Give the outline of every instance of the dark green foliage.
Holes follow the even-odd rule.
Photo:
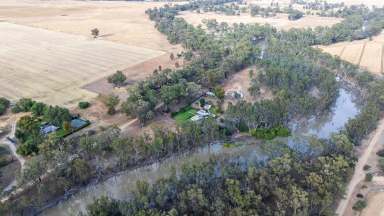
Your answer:
[[[33,154],[37,154],[39,150],[38,146],[43,142],[44,138],[40,131],[42,122],[46,122],[53,125],[61,128],[64,122],[71,122],[72,117],[68,109],[57,106],[49,106],[43,103],[34,101],[30,99],[23,98],[19,100],[13,108],[13,112],[31,112],[33,116],[25,116],[20,119],[17,123],[15,136],[21,143],[17,150],[18,154],[25,156]]]
[[[265,100],[252,104],[242,101],[234,105],[229,105],[226,112],[224,116],[225,124],[228,128],[235,127],[239,129],[244,128],[252,129],[257,128],[270,128],[277,127],[281,125],[286,125],[288,119],[287,112],[285,109],[285,105],[278,100],[269,101],[271,100]]]
[[[250,134],[256,138],[260,139],[271,140],[277,137],[286,137],[290,136],[290,132],[288,128],[280,126],[279,126],[268,129],[269,128],[258,128],[250,130]]]
[[[206,102],[204,98],[201,98],[199,101],[200,107],[204,107],[206,104]]]
[[[10,105],[10,101],[3,97],[0,97],[0,115],[3,115],[9,107]]]
[[[85,101],[81,101],[80,103],[79,101],[78,107],[81,109],[86,109],[90,107],[90,103]]]
[[[110,95],[104,100],[104,104],[107,106],[108,110],[108,114],[110,115],[114,115],[116,112],[116,106],[119,104],[120,100],[118,96],[114,95]]]
[[[376,154],[381,157],[384,157],[384,149],[380,150],[376,153]]]
[[[352,209],[353,207],[353,210],[358,211],[362,211],[365,207],[366,209],[367,204],[365,200],[359,200],[353,205]]]
[[[126,77],[122,72],[123,71],[117,71],[116,73],[108,77],[108,82],[114,84],[116,86],[123,86],[127,78]]]
[[[304,13],[298,10],[293,9],[289,9],[288,12],[288,16],[289,20],[297,20],[303,17],[304,15]]]
[[[119,211],[124,215],[164,215],[168,214],[183,215],[266,215],[316,215],[319,211],[328,213],[324,215],[332,215],[333,205],[343,194],[344,181],[352,170],[352,165],[346,157],[325,154],[315,159],[302,159],[293,152],[272,159],[264,166],[251,163],[246,165],[235,162],[223,161],[213,161],[206,163],[192,163],[185,166],[180,174],[174,174],[169,177],[160,180],[152,186],[144,182],[137,182],[137,190],[131,200],[122,202],[114,206],[109,210]],[[96,201],[92,207],[102,208],[103,204],[98,205]]]
[[[365,176],[365,181],[370,182],[371,182],[373,178],[373,174],[371,173],[367,173]]]
[[[44,111],[43,117],[44,121],[48,122],[58,127],[61,127],[65,121],[69,121],[73,118],[72,117],[68,109],[57,106],[48,106]]]
[[[278,13],[283,12],[277,7],[273,7],[275,8],[269,7],[267,7],[267,8],[256,5],[251,5],[250,8],[250,15],[253,16],[269,17],[273,17],[277,15],[275,14]]]
[[[364,107],[359,115],[354,119],[349,120],[347,124],[346,125],[346,132],[349,137],[349,138],[355,145],[359,145],[360,141],[370,132],[375,128],[379,119],[380,110],[378,108],[376,104],[374,104],[370,103]]]
[[[12,112],[16,113],[23,112],[27,112],[31,111],[32,106],[34,105],[34,101],[32,99],[28,98],[22,98],[16,103],[12,109]]]
[[[117,201],[113,200],[110,199],[104,196],[94,201],[94,203],[88,206],[87,207],[87,214],[90,216],[118,216],[122,215],[118,207],[119,206]]]
[[[34,102],[34,104],[32,106],[30,111],[31,111],[34,116],[40,116],[44,115],[45,110],[47,109],[47,105],[43,103],[39,102]]]
[[[384,158],[379,158],[379,164],[378,164],[380,169],[382,169],[380,170],[384,172]]]
[[[29,116],[25,116],[21,118],[20,119],[17,123],[15,136],[22,144],[18,147],[17,152],[19,154],[25,156],[35,153],[38,153],[38,145],[42,142],[43,138],[40,132],[40,121],[34,117]]]

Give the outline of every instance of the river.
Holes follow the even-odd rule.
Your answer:
[[[121,200],[128,200],[131,193],[135,188],[135,185],[138,180],[145,180],[151,183],[162,177],[166,177],[174,171],[180,171],[183,164],[193,161],[208,161],[211,157],[226,158],[238,156],[245,160],[261,160],[264,156],[259,152],[262,152],[259,145],[254,144],[250,145],[241,145],[237,147],[224,147],[222,144],[218,143],[197,150],[192,153],[186,153],[181,155],[175,156],[158,163],[133,170],[123,172],[118,175],[98,184],[88,186],[68,199],[61,202],[57,205],[44,211],[42,215],[51,216],[60,216],[75,215],[80,211],[84,211],[87,205],[91,203],[93,199],[104,195]],[[331,134],[340,130],[350,118],[352,118],[358,114],[359,109],[354,96],[351,92],[343,88],[340,88],[338,97],[334,105],[329,112],[321,116],[317,116],[305,121],[295,122],[291,124],[292,133],[294,137],[300,137],[312,135],[322,138],[328,138]],[[294,138],[289,138],[288,142],[294,142]]]

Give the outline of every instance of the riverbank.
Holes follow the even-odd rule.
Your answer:
[[[129,198],[129,194],[137,187],[135,185],[137,180],[145,180],[153,183],[155,180],[170,174],[173,170],[177,172],[177,169],[173,169],[174,166],[181,168],[182,164],[187,163],[192,160],[206,161],[213,157],[214,158],[218,155],[222,157],[232,157],[236,155],[240,156],[245,160],[253,160],[256,158],[262,158],[262,155],[258,155],[259,149],[257,144],[251,145],[242,145],[238,147],[229,148],[225,148],[221,145],[216,144],[209,147],[203,147],[191,152],[186,152],[178,156],[171,156],[170,158],[139,168],[121,172],[104,180],[92,185],[83,188],[73,195],[60,202],[56,202],[57,206],[50,205],[51,208],[46,208],[42,215],[67,215],[78,212],[70,212],[74,209],[77,210],[85,211],[86,206],[94,200],[92,199],[105,195],[118,200],[125,200]],[[357,114],[359,109],[354,94],[344,88],[333,106],[322,121],[307,119],[307,124],[302,124],[306,128],[296,128],[294,136],[303,135],[306,137],[315,136],[321,134],[325,137],[329,136],[334,132],[338,132],[340,126],[344,126],[348,119],[353,117]],[[325,132],[324,131],[332,122],[338,123]]]

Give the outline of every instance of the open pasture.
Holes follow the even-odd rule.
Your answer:
[[[215,19],[219,22],[225,22],[229,24],[240,23],[249,24],[251,23],[268,24],[280,29],[287,30],[293,28],[304,28],[320,26],[331,26],[342,21],[342,18],[324,17],[309,15],[304,17],[298,20],[294,21],[289,20],[287,14],[278,14],[274,17],[265,18],[257,16],[253,17],[248,13],[244,13],[240,15],[236,16],[231,16],[212,12],[202,13],[198,13],[189,11],[181,13],[180,17],[184,18],[188,22],[196,26],[203,23],[201,22],[205,19]]]
[[[69,105],[79,101],[95,97],[95,94],[80,88],[86,84],[133,65],[164,54],[164,52],[140,47],[125,45],[107,41],[62,33],[8,23],[0,21],[0,95],[12,99],[17,99],[23,97],[28,97],[48,103],[52,104]]]
[[[354,64],[358,65],[363,68],[375,74],[380,74],[384,73],[384,61],[383,56],[384,48],[384,33],[370,40],[363,40],[348,42],[344,42],[335,44],[328,46],[319,46],[319,48],[328,53],[332,55],[338,56],[342,59]]]

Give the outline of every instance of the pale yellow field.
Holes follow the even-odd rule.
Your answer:
[[[296,21],[290,21],[287,14],[278,14],[277,16],[268,18],[257,17],[253,17],[248,14],[250,13],[245,13],[238,16],[229,16],[212,12],[205,13],[201,14],[202,13],[190,12],[189,11],[181,13],[180,17],[184,18],[188,22],[196,26],[203,23],[202,22],[203,19],[215,19],[219,22],[226,22],[229,24],[239,23],[243,23],[247,24],[250,23],[269,24],[280,29],[303,28],[321,26],[331,26],[342,21],[342,19],[338,18],[323,17],[315,16],[306,16]]]
[[[358,65],[363,68],[375,74],[380,74],[384,73],[383,62],[384,62],[383,58],[384,34],[374,37],[371,42],[369,39],[357,41],[337,43],[329,46],[320,46],[319,48],[328,53],[338,56],[342,59],[354,64]]]
[[[118,70],[122,70],[171,52],[176,52],[180,47],[169,44],[165,36],[156,29],[145,13],[148,8],[159,7],[165,4],[165,2],[140,2],[106,1],[39,0],[0,0],[0,95],[13,99],[17,99],[21,97],[29,97],[53,104],[70,106],[81,100],[94,98],[96,94],[81,88],[85,85],[107,76]],[[90,34],[92,28],[99,28],[100,35],[95,41]],[[130,77],[127,71],[129,81],[134,81],[141,76]],[[152,72],[153,68],[148,69]]]
[[[103,39],[126,44],[160,50],[167,51],[173,47],[168,42],[165,36],[156,30],[153,22],[150,21],[145,13],[148,8],[160,7],[166,3],[162,2],[135,2],[113,1],[75,1],[61,0],[55,1],[25,0],[0,0],[0,20],[25,25],[61,32],[63,32],[90,37],[90,30],[94,28],[98,28]]]
[[[116,71],[163,54],[164,52],[160,51],[120,44],[107,41],[90,39],[82,36],[72,35],[35,28],[14,24],[4,22],[0,22],[0,96],[4,96],[11,99],[17,99],[23,97],[27,97],[53,104],[68,105],[77,101],[94,97],[95,95],[80,88],[90,82],[101,78]]]
[[[366,45],[364,52],[361,59],[360,65],[362,68],[366,68],[369,71],[371,71],[375,73],[382,73],[381,63],[383,58],[382,53],[383,43],[369,42]]]
[[[364,47],[364,43],[358,43],[356,44],[350,44],[347,46],[342,46],[344,50],[343,53],[337,54],[338,55],[345,59],[354,64],[359,64],[361,53],[362,52]]]

